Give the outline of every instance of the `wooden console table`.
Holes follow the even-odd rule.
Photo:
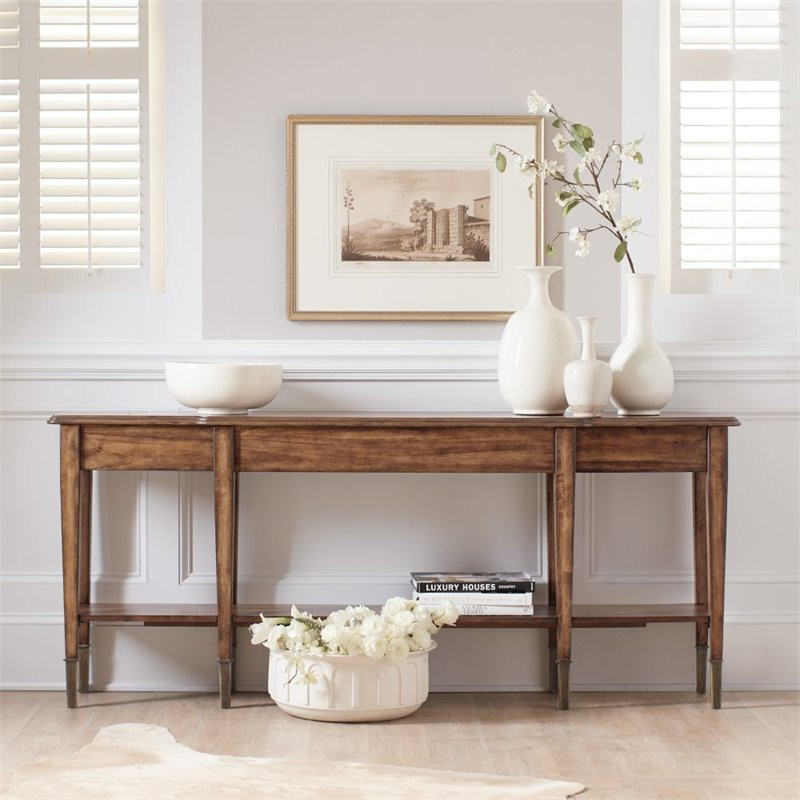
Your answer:
[[[704,694],[709,638],[712,673],[711,706],[721,707],[727,482],[727,428],[739,424],[735,418],[665,415],[657,417],[517,417],[512,415],[395,417],[256,414],[244,416],[57,415],[48,421],[60,425],[61,510],[67,706],[76,708],[78,691],[88,692],[90,627],[93,622],[140,622],[146,625],[217,626],[221,706],[230,708],[236,628],[258,621],[260,610],[270,615],[286,614],[286,607],[237,605],[237,536],[238,474],[246,472],[535,473],[547,475],[548,604],[530,617],[460,617],[457,627],[508,627],[547,628],[549,639],[550,691],[558,690],[558,707],[568,709],[572,628],[635,627],[657,622],[690,622],[696,626],[696,688]],[[184,606],[99,604],[90,602],[91,495],[93,470],[213,471],[216,543],[216,605]],[[572,606],[575,477],[577,472],[692,472],[695,588],[693,604],[662,605]],[[324,614],[331,609],[309,608],[313,613]]]

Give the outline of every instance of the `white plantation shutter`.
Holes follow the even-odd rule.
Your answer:
[[[20,118],[19,111],[20,97],[19,80],[0,80],[0,268],[19,268],[20,262]]]
[[[779,270],[785,261],[786,212],[782,205],[789,163],[783,154],[789,134],[785,111],[788,100],[785,81],[786,5],[778,0],[681,0],[676,25],[676,48],[672,50],[673,122],[674,140],[673,161],[678,167],[674,203],[680,268],[684,270]]]
[[[0,0],[0,48],[15,48],[19,46],[19,0]]]
[[[138,80],[75,80],[42,80],[40,90],[40,187],[41,263],[43,267],[135,267],[140,265],[140,162],[139,91]]]
[[[685,49],[778,49],[780,36],[780,0],[680,0],[680,48]]]
[[[779,269],[781,232],[780,88],[778,81],[682,81],[680,85],[680,200],[681,262],[684,269],[730,268]]]
[[[40,0],[40,42],[43,47],[82,48],[91,47],[137,47],[139,37],[138,0]]]

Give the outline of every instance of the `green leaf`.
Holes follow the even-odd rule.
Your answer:
[[[581,155],[585,154],[585,149],[581,142],[575,140],[571,140],[569,144],[571,148]]]
[[[573,178],[574,180],[578,185],[583,186],[583,183],[580,177],[580,172],[579,167],[576,167],[573,172]]]
[[[552,121],[552,127],[557,129],[561,127],[561,119],[557,117]]]
[[[637,152],[633,154],[632,160],[635,162],[639,164],[643,164],[643,157],[641,153]]]
[[[533,182],[528,187],[528,191],[529,197],[530,199],[534,199],[534,195],[535,189]]]
[[[573,196],[573,192],[566,190],[559,192],[558,196],[559,200],[560,200],[564,201]]]
[[[493,157],[495,157],[497,153],[497,144],[493,144],[489,152],[489,154]]]
[[[574,132],[576,137],[580,139],[593,138],[593,133],[592,129],[587,126],[581,124],[575,123],[573,127]]]
[[[620,263],[625,256],[627,252],[627,243],[622,241],[617,247],[614,252],[614,258],[616,262]]]
[[[589,137],[583,139],[583,146],[588,150],[589,148],[594,147],[595,142],[593,138]]]
[[[545,247],[545,255],[549,256],[550,257],[555,257],[556,254],[552,244],[547,244]]]
[[[580,200],[576,198],[568,202],[564,207],[562,211],[562,216],[565,216],[580,203]]]
[[[498,152],[495,159],[496,165],[497,170],[502,174],[505,170],[507,165],[507,161],[506,157],[502,152]]]

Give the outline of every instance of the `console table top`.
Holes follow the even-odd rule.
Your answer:
[[[325,413],[280,412],[270,411],[236,415],[220,415],[204,416],[187,413],[174,414],[132,412],[128,414],[55,414],[47,421],[51,424],[68,425],[142,426],[191,426],[208,427],[223,426],[246,427],[298,426],[341,427],[441,427],[516,426],[537,428],[630,427],[733,427],[741,424],[735,417],[673,413],[665,413],[658,416],[638,416],[622,417],[610,412],[599,417],[583,418],[567,416],[520,416],[509,413],[466,413],[374,414],[337,412]]]

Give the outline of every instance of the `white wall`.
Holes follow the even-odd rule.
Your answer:
[[[649,53],[627,47],[630,33],[646,41],[648,21],[625,10],[626,47],[623,59],[623,9],[619,2],[403,3],[209,2],[168,5],[167,288],[165,295],[7,295],[3,296],[2,535],[0,542],[0,678],[4,687],[58,687],[63,682],[56,430],[44,423],[50,412],[175,409],[163,385],[162,362],[169,357],[225,356],[279,359],[288,369],[276,410],[503,411],[495,379],[499,323],[298,323],[284,318],[284,117],[289,113],[524,113],[524,96],[534,87],[595,128],[599,140],[615,135],[621,126],[637,135],[654,124],[635,80]],[[374,602],[404,589],[407,571],[422,567],[529,569],[546,575],[540,478],[520,476],[247,475],[243,479],[241,592],[245,601]],[[778,318],[779,301],[723,330],[675,298],[661,299],[657,322],[677,372],[672,410],[736,413],[744,426],[732,431],[725,680],[729,687],[796,687],[798,639],[797,372],[795,336]],[[94,598],[100,600],[214,602],[210,475],[113,473],[97,476]],[[692,593],[689,476],[581,476],[577,500],[575,595],[577,602],[690,601]],[[108,628],[96,631],[93,666],[96,685],[129,688],[212,688],[216,679],[214,631]],[[575,631],[575,687],[689,688],[694,678],[692,626],[667,625],[620,631]],[[542,632],[454,631],[443,633],[431,676],[437,688],[535,688],[544,685]],[[598,241],[587,264],[570,256],[556,294],[568,312],[601,315],[601,354],[608,355],[621,330],[618,270]],[[255,689],[264,685],[264,651],[241,644],[238,683]],[[464,77],[444,90],[421,91],[426,74],[446,67]],[[566,34],[581,62],[570,63],[562,44]],[[545,225],[552,232],[560,220],[550,212]]]

